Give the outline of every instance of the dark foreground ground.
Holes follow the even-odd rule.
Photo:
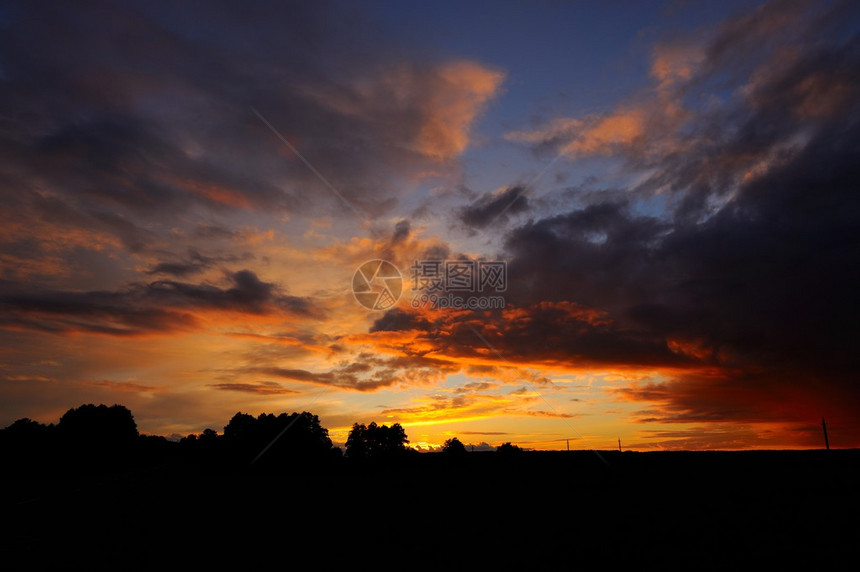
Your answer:
[[[173,464],[86,476],[7,478],[0,481],[3,527],[0,556],[3,570],[81,568],[122,570],[343,568],[391,570],[432,569],[683,569],[688,570],[763,569],[856,570],[860,559],[860,450],[800,452],[602,453],[610,466],[605,466],[592,452],[526,453],[507,458],[495,453],[470,453],[458,460],[431,453],[388,465],[338,463],[322,470],[302,465],[278,474],[203,469]]]

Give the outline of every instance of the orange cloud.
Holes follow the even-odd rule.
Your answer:
[[[643,109],[630,108],[632,109],[620,109],[606,116],[594,115],[582,119],[562,118],[554,120],[548,127],[539,130],[511,132],[505,136],[508,140],[521,142],[538,143],[553,141],[565,142],[561,145],[560,152],[570,156],[599,155],[612,153],[621,146],[627,146],[635,144],[644,137],[646,125],[645,116]]]
[[[331,110],[344,115],[377,119],[376,123],[393,125],[388,135],[396,139],[393,144],[409,148],[429,158],[444,161],[454,158],[465,150],[471,140],[470,130],[475,119],[483,110],[486,104],[498,94],[506,74],[475,62],[464,60],[426,66],[403,63],[385,68],[375,77],[367,78],[354,82],[348,88],[306,84],[303,89],[307,95]],[[402,126],[409,126],[405,132]]]
[[[100,387],[124,393],[151,393],[164,391],[164,388],[146,385],[133,382],[120,382],[109,380],[91,380],[80,382],[83,386]]]
[[[658,81],[658,89],[666,90],[680,83],[691,79],[704,58],[704,54],[701,46],[691,43],[668,43],[656,45],[652,53],[651,76]]]
[[[470,140],[470,130],[472,123],[487,101],[496,96],[504,76],[501,72],[490,70],[473,62],[464,61],[446,64],[437,71],[439,88],[429,95],[426,105],[427,112],[424,123],[414,143],[416,148],[426,155],[445,160],[460,154],[466,149]]]
[[[625,442],[625,448],[635,450],[737,450],[760,449],[772,450],[788,448],[792,449],[812,447],[820,447],[820,427],[816,426],[761,423],[755,425],[739,424],[712,423],[700,424],[666,430],[646,430],[636,431],[633,438]]]
[[[164,176],[165,182],[174,187],[225,206],[234,208],[249,209],[251,206],[248,196],[239,190],[228,187],[224,185],[187,178],[175,176]]]
[[[413,400],[414,406],[384,409],[381,413],[388,418],[406,425],[417,426],[466,421],[471,421],[496,417],[530,417],[569,418],[574,416],[565,412],[530,409],[540,397],[533,395],[525,395],[513,393],[502,395],[483,393],[469,393],[465,394],[455,391],[455,395],[436,394],[419,397]]]
[[[650,74],[655,83],[631,101],[618,105],[613,110],[577,118],[567,117],[556,118],[540,129],[508,132],[504,137],[511,141],[550,146],[557,149],[559,154],[573,158],[631,152],[653,156],[676,151],[680,143],[679,130],[690,115],[681,102],[683,86],[693,80],[705,58],[703,45],[694,41],[659,44],[653,49]]]
[[[225,335],[232,337],[248,339],[261,342],[261,343],[288,346],[294,348],[300,349],[309,353],[314,353],[322,355],[331,355],[337,352],[329,345],[322,345],[315,340],[311,341],[294,336],[278,333],[267,334],[265,333],[241,331],[225,332]],[[280,319],[277,319],[278,325],[280,325]]]
[[[713,348],[709,347],[703,340],[687,340],[675,338],[670,338],[667,341],[668,348],[674,353],[688,356],[700,361],[706,361],[714,356]]]
[[[6,246],[0,253],[0,277],[7,280],[22,281],[40,277],[47,277],[54,279],[74,275],[78,270],[69,262],[68,255],[76,250],[86,250],[113,254],[122,247],[122,242],[115,236],[102,230],[82,226],[88,224],[93,225],[95,221],[85,220],[77,221],[81,226],[62,220],[49,220],[30,213],[10,212],[0,214],[0,246]],[[22,243],[33,243],[35,247],[27,250],[25,254],[18,254],[16,247]]]

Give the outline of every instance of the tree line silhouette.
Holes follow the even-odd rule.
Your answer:
[[[338,463],[380,463],[402,461],[419,453],[408,447],[409,439],[400,423],[386,425],[354,423],[343,450],[333,444],[326,428],[322,426],[318,416],[308,412],[253,415],[237,412],[219,433],[209,427],[199,434],[190,434],[176,442],[163,437],[140,434],[131,411],[123,405],[86,404],[68,410],[56,424],[43,424],[28,418],[19,419],[0,431],[0,456],[12,473],[37,473],[41,471],[82,472],[119,468],[130,468],[174,462],[210,469],[251,468],[258,470],[283,470],[300,465],[305,468],[331,466]],[[445,442],[440,451],[448,457],[460,458],[468,452],[464,444],[455,437]],[[521,449],[506,442],[496,450],[503,455],[513,455]]]

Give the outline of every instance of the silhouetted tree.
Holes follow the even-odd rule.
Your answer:
[[[26,439],[38,436],[44,436],[48,431],[48,426],[27,418],[20,418],[4,429],[0,430],[0,434],[10,438],[15,438]]]
[[[133,458],[138,451],[138,430],[132,414],[126,407],[119,405],[112,406],[87,404],[69,410],[61,417],[57,426],[57,432],[65,463],[71,467],[79,469],[102,469],[112,465],[121,465]]]
[[[385,425],[379,426],[374,421],[367,425],[355,423],[346,442],[346,456],[353,459],[374,458],[383,458],[396,456],[407,452],[406,445],[408,441],[405,431],[398,422],[389,427]]]
[[[516,445],[512,445],[509,441],[499,446],[496,450],[499,453],[506,455],[512,455],[520,453],[521,449]]]
[[[177,442],[171,441],[163,436],[142,434],[138,437],[137,452],[134,462],[138,465],[150,466],[154,464],[161,464],[169,460],[176,460],[181,452],[180,446]]]
[[[213,443],[218,439],[218,435],[216,431],[210,428],[206,428],[199,436],[199,442],[204,443]]]
[[[209,427],[199,434],[189,434],[177,443],[160,436],[140,435],[132,413],[125,407],[88,404],[66,411],[57,425],[46,426],[25,417],[0,430],[0,461],[12,466],[17,474],[35,474],[46,471],[104,470],[117,466],[127,467],[149,465],[166,461],[188,463],[195,468],[216,469],[246,468],[253,460],[256,467],[276,467],[299,461],[315,461],[305,467],[326,466],[342,456],[341,450],[333,446],[327,430],[320,423],[319,417],[308,412],[275,415],[265,413],[255,417],[239,412],[227,423],[222,436]],[[379,450],[391,449],[407,441],[400,425],[390,428],[383,426],[376,436]]]
[[[367,426],[355,422],[348,436],[345,446],[345,453],[347,457],[354,459],[365,458],[369,456],[369,446],[367,442]],[[376,425],[373,421],[370,425]]]
[[[273,414],[262,414],[255,418],[251,415],[238,412],[225,427],[223,438],[232,455],[242,462],[252,462],[255,458],[260,466],[270,466],[281,465],[293,459],[327,459],[336,454],[326,428],[322,427],[318,417],[308,412],[287,414],[283,413],[277,416]],[[206,438],[202,434],[200,440]]]
[[[258,427],[257,420],[251,415],[237,412],[230,420],[224,428],[224,438],[236,442],[246,441],[252,438],[258,431]],[[264,414],[259,417],[263,418]]]
[[[138,438],[138,430],[131,411],[122,405],[115,405],[111,406],[87,404],[69,410],[60,418],[58,429],[65,438],[80,442],[88,442],[92,444],[118,445],[132,443]]]
[[[201,434],[190,434],[180,440],[180,444],[184,447],[196,449],[211,448],[215,446],[218,443],[219,437],[216,431],[210,428],[206,428]]]
[[[179,443],[183,458],[188,462],[199,469],[210,470],[222,469],[229,465],[229,459],[225,458],[226,447],[222,438],[212,428],[208,428],[199,434],[190,434],[182,438]]]
[[[19,444],[24,446],[42,441],[46,439],[55,427],[53,425],[47,426],[36,421],[26,418],[22,418],[17,420],[7,427],[0,431],[0,443],[6,445]]]
[[[19,474],[31,472],[37,472],[48,469],[53,461],[56,453],[56,428],[53,424],[48,426],[27,418],[17,420],[5,429],[0,430],[0,454],[2,454],[2,463],[10,470]]]
[[[467,452],[465,447],[461,441],[455,437],[446,440],[442,446],[442,451],[450,455],[461,455]]]

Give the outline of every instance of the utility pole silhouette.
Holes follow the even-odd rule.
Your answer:
[[[566,439],[567,446],[567,450],[568,452],[570,451],[569,444],[569,439]]]
[[[619,436],[618,441],[618,448],[619,452],[622,452],[622,448],[620,438]]]
[[[826,450],[830,450],[828,437],[826,423],[824,418],[822,418],[822,426],[823,430],[826,449]]]

